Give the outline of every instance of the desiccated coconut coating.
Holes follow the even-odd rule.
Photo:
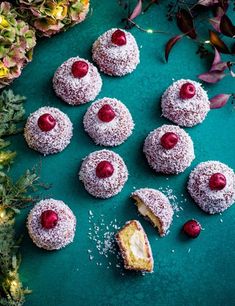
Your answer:
[[[182,129],[177,126],[171,125],[164,125],[151,132],[147,137],[145,141],[143,150],[146,156],[148,162],[151,167],[157,172],[168,174],[177,174],[183,172],[191,163],[195,157],[193,143],[191,137]],[[178,142],[172,149],[168,150],[164,148],[161,144],[161,138],[166,132],[171,132],[176,133],[179,139]]]
[[[206,116],[210,109],[210,103],[206,91],[202,87],[200,83],[190,80],[186,80],[182,79],[173,83],[164,93],[161,100],[162,112],[163,116],[172,121],[180,126],[191,127],[200,123],[204,120]],[[187,82],[192,83],[195,87],[195,96],[191,98],[187,99],[182,99],[179,94],[180,92],[181,86]]]
[[[83,122],[85,130],[94,141],[97,145],[111,146],[115,146],[119,145],[125,141],[132,133],[134,127],[134,123],[131,115],[129,111],[125,105],[116,99],[107,98],[103,98],[94,102],[88,109],[84,117]],[[113,120],[109,122],[105,122],[101,121],[97,115],[102,106],[107,104],[110,105],[115,113],[115,116]]]
[[[161,192],[155,189],[147,188],[141,188],[132,193],[131,196],[139,198],[143,203],[158,219],[160,223],[160,225],[159,234],[162,236],[166,235],[167,231],[169,228],[172,222],[174,212],[172,207],[167,197]]]
[[[200,208],[209,214],[213,214],[222,212],[232,205],[235,200],[235,175],[233,170],[226,165],[218,161],[208,161],[201,163],[191,172],[188,183],[188,190],[191,196]],[[216,173],[221,173],[225,176],[226,180],[226,186],[221,190],[211,190],[209,186],[209,181],[211,176]]]
[[[132,72],[140,62],[139,57],[139,50],[135,39],[132,34],[126,31],[122,30],[125,33],[127,44],[122,46],[115,45],[111,40],[112,34],[118,29],[114,28],[109,30],[99,37],[94,43],[92,49],[92,56],[94,61],[99,67],[101,71],[109,75],[114,76],[122,76]]]
[[[58,250],[72,242],[74,238],[76,225],[76,218],[71,210],[64,202],[52,199],[41,200],[38,204],[37,203],[28,215],[27,224],[29,235],[33,241],[39,248],[43,248],[47,250]],[[58,221],[55,227],[50,229],[44,229],[41,224],[41,214],[47,210],[51,210],[57,213],[58,217]]]
[[[78,57],[73,57],[64,62],[56,71],[53,78],[53,87],[55,91],[56,95],[69,104],[74,105],[78,105],[86,103],[94,100],[99,93],[101,89],[102,85],[102,80],[99,73],[97,69],[93,64],[86,60]],[[74,62],[83,61],[87,63],[89,68],[87,75],[81,78],[75,78],[72,73],[71,69]]]
[[[72,135],[73,126],[68,116],[56,108],[50,107],[43,107],[38,109],[38,110],[31,114],[27,120],[24,130],[24,136],[27,143],[29,147],[45,155],[52,154],[60,152],[67,147],[70,142]],[[47,113],[51,114],[56,121],[56,125],[52,130],[45,132],[40,129],[38,125],[38,120],[40,116]]]
[[[108,150],[102,150],[96,151],[91,153],[83,160],[79,174],[79,178],[83,183],[85,188],[89,193],[95,197],[102,198],[108,198],[113,196],[119,193],[122,189],[124,185],[128,178],[128,171],[126,166],[122,158],[118,154]],[[98,178],[96,174],[96,168],[99,163],[104,160],[110,162],[113,166],[114,170],[113,175],[107,178]]]

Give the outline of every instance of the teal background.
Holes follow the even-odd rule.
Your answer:
[[[99,97],[116,97],[125,103],[131,112],[136,125],[133,135],[122,146],[112,149],[124,158],[130,173],[129,179],[121,193],[113,198],[106,200],[97,200],[90,196],[84,189],[77,176],[81,159],[91,152],[101,148],[96,146],[83,130],[82,119],[89,104],[78,107],[72,107],[65,104],[53,94],[51,79],[56,68],[68,58],[78,55],[91,60],[91,45],[100,34],[113,27],[122,26],[120,21],[124,14],[116,1],[92,1],[92,10],[85,22],[50,39],[40,39],[36,48],[33,61],[24,70],[21,77],[11,86],[15,92],[27,96],[26,109],[27,115],[44,105],[57,107],[69,115],[74,125],[74,135],[71,143],[65,151],[54,156],[43,157],[28,148],[22,135],[14,137],[12,147],[17,150],[18,155],[11,173],[15,178],[28,168],[38,165],[40,169],[41,182],[52,183],[52,188],[41,192],[41,197],[51,197],[62,200],[70,206],[77,218],[77,229],[74,243],[59,252],[49,252],[39,249],[30,241],[25,228],[25,221],[28,210],[23,211],[17,220],[17,233],[25,233],[21,250],[23,259],[20,272],[23,282],[34,291],[27,298],[26,306],[113,305],[117,306],[126,305],[235,305],[235,275],[234,226],[235,207],[232,207],[221,216],[208,216],[199,209],[187,195],[186,184],[189,173],[199,162],[209,160],[220,160],[235,169],[234,149],[235,145],[235,114],[230,101],[223,109],[211,111],[201,125],[186,130],[194,140],[196,157],[190,168],[180,175],[167,177],[155,174],[148,166],[142,152],[143,141],[149,132],[165,123],[170,123],[161,117],[160,98],[164,90],[172,83],[172,79],[188,78],[197,80],[197,75],[207,70],[211,59],[202,60],[196,55],[197,45],[187,38],[177,44],[170,56],[168,65],[164,61],[164,45],[170,36],[162,34],[148,34],[141,32],[135,28],[131,30],[140,47],[141,62],[136,71],[126,77],[114,78],[102,75],[103,87]],[[88,223],[89,209],[94,213],[93,219],[98,225],[103,217],[105,224],[109,224],[115,217],[120,225],[131,219],[139,219],[149,237],[155,261],[154,273],[146,275],[124,271],[116,266],[118,261],[115,255],[110,254],[108,259],[98,253],[94,242],[88,239],[88,233],[93,221]],[[137,215],[136,208],[128,197],[135,187],[167,188],[168,185],[172,189],[179,200],[186,198],[186,202],[178,204],[185,209],[179,213],[179,219],[175,215],[169,236],[160,239],[156,232],[149,223]],[[165,17],[166,9],[162,6],[153,6],[146,15],[138,17],[138,22],[145,27],[156,28],[172,33],[179,33],[174,24],[167,22]],[[180,231],[184,222],[192,217],[200,221],[204,229],[196,240],[187,240]],[[235,80],[227,76],[218,84],[205,87],[210,97],[219,93],[230,93],[234,90]],[[88,251],[93,251],[94,259],[90,261]],[[105,268],[110,260],[111,264],[109,269]]]

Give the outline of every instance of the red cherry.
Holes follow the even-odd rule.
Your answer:
[[[114,171],[113,165],[110,162],[106,161],[102,161],[97,165],[96,170],[96,176],[99,178],[107,178],[111,176],[112,176],[112,175]]]
[[[201,226],[199,222],[195,220],[191,220],[187,221],[183,226],[183,230],[185,234],[186,233],[189,237],[194,238],[195,238],[200,234],[201,230]]]
[[[56,123],[56,121],[53,116],[47,113],[46,113],[42,115],[41,115],[38,120],[38,125],[41,130],[45,132],[47,132],[51,130],[55,127]]]
[[[75,61],[72,66],[72,73],[75,78],[83,78],[88,72],[89,67],[88,64],[84,61]]]
[[[181,86],[180,93],[180,98],[183,99],[189,99],[193,97],[194,97],[194,96],[196,92],[195,86],[191,83],[188,82],[186,83]]]
[[[118,29],[118,30],[115,31],[112,35],[111,40],[113,44],[120,46],[126,45],[126,37],[125,32],[122,31]]]
[[[168,132],[166,133],[162,136],[160,140],[161,144],[164,148],[168,150],[173,148],[177,143],[179,139],[177,135],[175,133],[171,132]]]
[[[221,173],[216,173],[212,175],[209,180],[209,186],[211,190],[222,190],[226,185],[226,177]]]
[[[55,227],[58,221],[58,217],[57,213],[52,210],[47,210],[43,212],[42,211],[41,218],[41,224],[43,228],[47,229],[51,229]]]
[[[109,122],[113,120],[115,116],[115,113],[111,106],[108,104],[106,104],[102,106],[98,112],[98,117],[101,121],[105,122]]]

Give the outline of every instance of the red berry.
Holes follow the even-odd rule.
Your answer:
[[[75,61],[72,66],[72,73],[75,78],[83,78],[88,72],[89,67],[88,64],[84,61]]]
[[[47,210],[43,212],[42,211],[41,218],[41,224],[43,228],[47,229],[51,229],[55,227],[58,221],[58,217],[57,213],[52,210]]]
[[[195,220],[190,220],[186,222],[183,226],[183,230],[189,237],[194,238],[195,238],[200,234],[201,230],[201,226],[199,222]]]
[[[187,82],[188,83],[183,84],[180,90],[180,98],[185,99],[189,99],[193,97],[194,97],[194,96],[196,92],[195,86],[191,83]]]
[[[120,46],[126,45],[126,37],[125,32],[122,31],[118,29],[118,30],[115,31],[112,35],[111,39],[112,43],[117,45]]]
[[[211,190],[222,190],[226,185],[226,178],[223,174],[219,173],[216,173],[212,175],[209,180],[209,186]]]
[[[38,125],[41,130],[45,132],[47,132],[51,130],[55,127],[56,123],[56,121],[53,116],[47,113],[42,115],[41,115],[38,120]]]
[[[107,104],[106,104],[102,106],[98,112],[98,117],[101,121],[105,122],[109,122],[113,120],[115,116],[115,113],[111,106]]]
[[[113,165],[110,162],[106,161],[102,161],[97,165],[96,170],[96,174],[98,178],[107,178],[111,176],[112,176],[112,175],[114,171]]]
[[[177,143],[179,139],[177,135],[175,133],[171,132],[168,132],[166,133],[162,136],[160,140],[161,144],[164,148],[168,150],[173,148]]]

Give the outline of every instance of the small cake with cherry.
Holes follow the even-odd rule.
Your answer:
[[[135,70],[140,61],[139,58],[139,49],[134,36],[130,33],[124,30],[114,28],[109,30],[99,37],[94,43],[92,49],[92,53],[93,61],[97,64],[101,71],[109,75],[114,76],[123,76]]]
[[[173,83],[164,93],[162,97],[161,103],[162,111],[163,116],[180,126],[189,127],[195,126],[203,121],[207,115],[210,109],[210,102],[207,95],[206,91],[202,87],[200,83],[190,80],[186,80],[182,79]]]
[[[29,147],[39,152],[44,155],[52,154],[60,152],[66,148],[70,142],[72,135],[73,126],[68,116],[56,108],[50,107],[42,107],[30,115],[26,123],[24,130],[24,136],[27,143]]]
[[[93,64],[86,60],[78,57],[73,57],[64,62],[56,71],[53,78],[53,87],[56,94],[60,98],[67,103],[71,105],[78,105],[86,103],[91,101],[95,99],[99,93],[101,89],[102,85],[102,80],[99,73],[97,69]]]

